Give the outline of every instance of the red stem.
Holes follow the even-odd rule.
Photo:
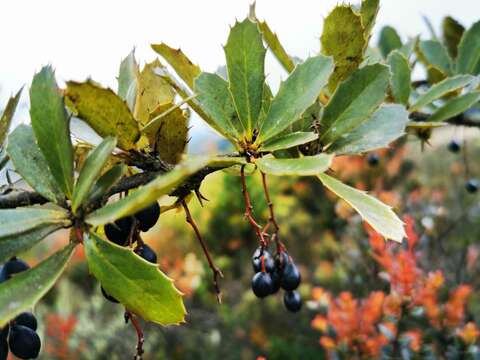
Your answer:
[[[136,332],[137,336],[136,354],[134,356],[134,360],[141,360],[144,352],[143,350],[144,338],[143,332],[139,323],[137,319],[130,311],[126,310],[126,315],[131,322]]]
[[[277,248],[277,252],[279,252],[283,251],[284,246],[283,245],[279,240],[279,238],[278,234],[280,229],[274,213],[274,206],[272,201],[271,200],[269,192],[267,183],[266,174],[262,172],[261,171],[262,182],[265,196],[269,209],[270,215],[268,220],[269,220],[268,224],[273,224],[275,230],[273,234],[271,239],[276,243]],[[264,228],[268,229],[268,225]]]

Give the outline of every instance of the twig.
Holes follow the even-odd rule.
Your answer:
[[[458,115],[443,121],[451,125],[458,126],[473,127],[480,128],[480,122],[471,119],[464,113]],[[430,114],[419,112],[412,112],[409,116],[411,120],[419,122],[425,122],[429,120]]]
[[[271,200],[269,192],[265,173],[261,172],[262,182],[265,196],[269,209],[270,214],[268,220],[269,220],[268,224],[272,224],[274,226],[275,230],[272,236],[272,238],[275,242],[277,247],[277,252],[280,252],[282,250],[283,246],[279,240],[279,236],[278,234],[280,229],[274,213],[274,206],[272,201]],[[268,229],[267,225],[266,228]]]
[[[215,264],[210,254],[207,246],[195,222],[192,217],[189,209],[187,204],[185,200],[181,200],[181,203],[185,211],[186,216],[186,220],[190,225],[193,229],[199,242],[200,242],[202,248],[209,265],[213,273],[213,282],[215,289],[218,303],[221,304],[222,301],[221,296],[222,295],[218,281],[218,277],[223,278],[223,274],[219,268]]]
[[[135,329],[137,336],[136,354],[134,356],[134,360],[142,360],[142,356],[144,352],[143,347],[144,341],[144,337],[143,332],[139,323],[137,319],[130,311],[126,310],[125,315],[126,321],[130,320],[132,324]]]

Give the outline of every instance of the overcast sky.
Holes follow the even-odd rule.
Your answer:
[[[0,27],[2,54],[0,58],[0,100],[3,105],[6,98],[23,84],[29,84],[32,76],[42,65],[51,63],[55,68],[59,80],[83,80],[89,76],[106,86],[116,87],[115,78],[120,60],[134,47],[139,61],[150,61],[156,56],[148,45],[163,42],[175,47],[181,46],[185,53],[205,70],[212,71],[225,62],[221,45],[225,43],[230,25],[234,24],[235,18],[242,19],[248,12],[249,0],[189,0],[156,1],[140,0],[131,1],[117,0],[0,0]],[[276,31],[288,52],[299,57],[305,57],[318,51],[323,19],[338,1],[331,0],[300,0],[292,1],[270,0],[257,0],[257,16],[268,21],[270,27]],[[443,16],[450,14],[468,26],[480,18],[480,0],[383,0],[375,30],[386,24],[394,26],[404,38],[421,33],[428,34],[421,15],[427,15],[438,29]],[[275,62],[270,59],[267,63],[267,72],[274,83],[283,76]]]

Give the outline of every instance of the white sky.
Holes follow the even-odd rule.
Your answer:
[[[50,63],[56,68],[57,76],[60,81],[69,79],[82,80],[89,76],[106,86],[116,87],[115,78],[120,60],[135,46],[137,58],[142,61],[150,61],[156,56],[148,44],[163,42],[175,47],[181,46],[185,53],[204,70],[213,71],[225,61],[221,44],[225,43],[229,28],[236,18],[241,19],[247,14],[250,0],[177,0],[163,1],[133,0],[0,0],[0,28],[2,52],[0,59],[0,104],[4,104],[8,96],[24,84],[29,84],[33,75],[42,65]],[[292,1],[270,0],[257,0],[257,17],[267,20],[271,28],[276,31],[288,52],[299,57],[305,57],[318,51],[323,19],[338,1],[331,0],[302,0]],[[450,14],[467,26],[480,18],[480,0],[383,0],[375,30],[386,24],[394,26],[404,38],[420,33],[427,34],[421,15],[427,15],[438,29],[443,16]],[[267,73],[272,81],[277,82],[282,74],[275,62],[270,59],[267,63]],[[27,98],[24,93],[23,102]]]

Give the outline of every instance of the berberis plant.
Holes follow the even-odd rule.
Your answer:
[[[258,20],[252,6],[249,16],[232,27],[225,46],[226,76],[204,72],[183,53],[162,43],[151,46],[175,70],[176,76],[157,59],[140,69],[133,52],[121,62],[116,93],[90,80],[81,83],[68,80],[64,89],[58,87],[52,67],[46,66],[34,76],[30,89],[30,125],[19,125],[6,137],[21,92],[10,100],[1,119],[0,138],[2,145],[2,168],[10,160],[16,172],[33,190],[25,190],[10,182],[3,187],[0,202],[0,263],[16,261],[15,257],[59,229],[70,228],[69,244],[34,267],[14,275],[0,285],[0,327],[11,330],[4,333],[13,353],[22,356],[17,346],[22,336],[18,318],[26,311],[30,311],[61,275],[76,247],[83,246],[90,273],[98,279],[104,297],[125,307],[125,319],[134,325],[138,338],[135,359],[142,356],[143,335],[137,317],[162,325],[183,323],[186,313],[181,294],[157,265],[157,256],[140,235],[155,225],[161,213],[170,209],[183,209],[187,221],[195,232],[212,272],[217,299],[221,301],[219,281],[223,274],[214,262],[187,205],[194,195],[202,202],[201,183],[208,174],[225,169],[240,175],[246,210],[244,214],[257,235],[259,244],[252,258],[254,273],[251,290],[261,298],[283,289],[285,307],[292,312],[301,310],[302,300],[296,290],[301,280],[301,275],[282,237],[268,189],[267,176],[314,176],[327,188],[351,205],[372,228],[387,239],[401,241],[405,234],[403,224],[390,207],[364,192],[351,187],[334,178],[329,168],[335,156],[366,153],[387,146],[410,129],[423,140],[432,129],[466,110],[479,100],[478,85],[480,34],[478,24],[461,36],[457,62],[450,61],[442,80],[421,93],[411,87],[411,56],[419,42],[417,38],[404,45],[398,44],[391,32],[383,30],[380,45],[381,55],[368,45],[379,6],[379,0],[363,0],[359,9],[346,5],[337,6],[325,20],[320,53],[303,61],[293,61],[266,23]],[[232,153],[208,157],[185,156],[190,110],[194,112],[232,144]],[[261,176],[270,214],[264,223],[256,219],[246,183],[246,176]],[[289,74],[275,95],[266,81],[264,66],[267,46]],[[103,140],[95,146],[84,141],[73,141],[69,122],[73,116],[87,123]],[[170,205],[160,207],[156,201],[167,194],[175,199]],[[439,50],[439,44],[429,44],[424,49]],[[10,347],[6,346],[1,355],[6,356]]]

